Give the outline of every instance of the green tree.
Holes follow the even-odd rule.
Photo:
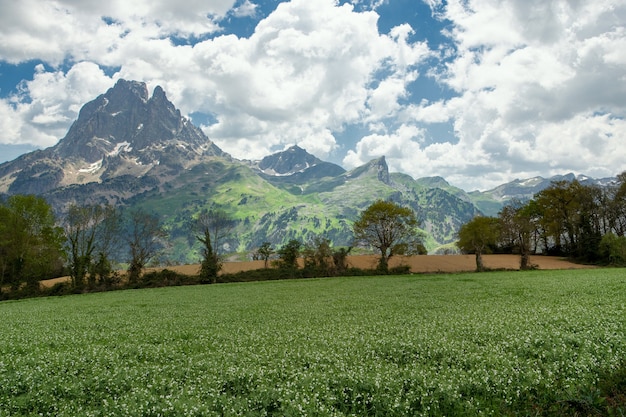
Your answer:
[[[278,267],[291,273],[291,276],[298,268],[298,259],[300,255],[300,250],[302,246],[301,242],[296,239],[291,239],[287,244],[282,246],[277,252],[279,259],[277,263]]]
[[[274,252],[274,251],[271,246],[271,242],[266,241],[260,246],[256,252],[255,257],[256,259],[260,259],[264,261],[264,268],[267,269],[268,267],[268,263],[269,259]]]
[[[216,283],[217,276],[222,267],[222,262],[220,258],[219,251],[220,244],[231,232],[234,226],[234,222],[226,212],[222,210],[204,210],[199,215],[196,224],[197,234],[196,239],[202,243],[202,256],[200,274],[201,279],[205,282]]]
[[[618,266],[622,266],[626,265],[626,236],[618,236],[613,233],[608,233],[603,236],[599,247],[602,261],[608,264]]]
[[[348,270],[347,258],[353,247],[341,247],[333,250],[332,249],[333,269],[333,275],[342,275]]]
[[[505,242],[504,244],[520,254],[520,270],[531,269],[530,256],[536,246],[537,236],[537,230],[538,215],[536,203],[532,200],[524,205],[519,201],[513,201],[504,207],[499,213],[500,240]]]
[[[121,243],[123,237],[122,228],[122,220],[121,212],[113,206],[107,204],[103,208],[103,217],[97,226],[97,230],[96,234],[97,240],[95,261],[92,263],[89,275],[90,279],[110,287],[118,278],[116,274],[113,270],[113,264],[116,259],[119,259]]]
[[[102,220],[104,211],[101,206],[97,205],[82,206],[72,205],[69,209],[65,219],[64,229],[67,242],[68,263],[73,287],[82,287],[85,283],[85,279],[91,266],[96,246],[96,233],[98,224]]]
[[[389,201],[379,200],[368,206],[355,222],[353,226],[354,239],[357,244],[375,248],[380,254],[378,268],[383,271],[388,271],[389,259],[395,255],[405,255],[410,247],[418,247],[421,240],[417,231],[418,222],[413,211]]]
[[[90,286],[94,287],[97,279],[106,280],[112,271],[110,256],[114,246],[119,239],[120,228],[118,211],[111,206],[91,205],[82,206],[71,205],[65,218],[64,226],[67,243],[68,262],[73,286],[80,287],[84,286],[86,277]]]
[[[544,234],[543,241],[549,252],[562,254],[589,261],[596,259],[599,252],[599,245],[604,228],[603,224],[609,222],[605,215],[606,211],[601,205],[606,204],[603,199],[602,191],[598,187],[584,185],[577,181],[558,181],[537,194],[534,199],[541,217],[540,221],[541,229]]]
[[[476,258],[476,271],[480,272],[486,270],[483,262],[482,255],[490,250],[497,242],[500,236],[499,221],[497,218],[480,216],[474,218],[466,224],[462,225],[458,232],[458,240],[457,245],[464,253],[474,253]]]
[[[130,212],[128,219],[128,234],[126,239],[129,246],[129,256],[130,254],[128,273],[128,279],[130,283],[138,282],[141,276],[143,270],[149,261],[155,257],[164,246],[163,239],[168,235],[163,229],[157,215],[148,213],[142,209],[138,209]]]
[[[306,244],[302,252],[304,259],[304,268],[316,275],[328,276],[331,275],[333,253],[330,244],[330,240],[324,237],[319,236],[315,236],[311,241]]]
[[[38,280],[51,277],[59,273],[62,267],[63,249],[64,238],[62,229],[56,226],[56,219],[49,204],[43,198],[30,195],[15,195],[10,197],[0,212],[0,245],[1,267],[15,289],[24,281],[32,288],[38,289]]]

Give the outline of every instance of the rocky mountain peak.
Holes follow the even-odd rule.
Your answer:
[[[296,145],[294,145],[284,151],[267,156],[258,163],[258,168],[264,173],[270,175],[289,175],[306,170],[323,162],[319,159],[302,148]]]
[[[158,85],[150,98],[145,82],[119,80],[112,88],[84,106],[81,110],[78,118],[70,128],[65,138],[61,139],[55,150],[58,156],[65,158],[80,158],[91,163],[113,154],[118,155],[120,151],[133,152],[137,158],[139,152],[151,147],[162,147],[168,142],[175,140],[195,149],[210,148],[211,142],[200,130],[187,121],[167,98],[163,89]],[[218,149],[213,148],[213,152],[220,153]]]
[[[164,90],[158,85],[150,98],[145,82],[120,80],[107,91],[82,107],[76,120],[58,144],[41,152],[20,158],[6,165],[2,171],[11,176],[4,186],[12,193],[33,192],[26,186],[35,183],[40,193],[59,186],[105,180],[127,174],[138,176],[146,175],[152,168],[172,173],[196,163],[206,156],[227,156],[202,131],[187,120],[167,97]],[[45,172],[47,181],[40,181]]]
[[[391,185],[391,181],[387,163],[384,155],[379,158],[372,160],[366,164],[355,169],[346,174],[346,178],[357,178],[365,175],[372,176],[376,176],[377,179],[387,185]]]

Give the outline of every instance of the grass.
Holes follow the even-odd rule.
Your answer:
[[[439,415],[579,415],[624,414],[626,339],[626,276],[624,268],[565,271],[543,271],[316,279],[135,290],[0,303],[0,416],[19,415],[320,415],[434,416]]]

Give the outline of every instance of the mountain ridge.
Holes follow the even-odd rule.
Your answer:
[[[425,243],[431,253],[454,242],[458,228],[477,214],[495,214],[509,198],[523,198],[550,180],[517,180],[485,192],[467,192],[450,184],[442,177],[413,178],[403,173],[390,173],[384,155],[348,171],[338,165],[323,161],[296,145],[254,161],[238,160],[225,153],[179,112],[160,86],[155,87],[151,97],[143,82],[120,80],[113,87],[84,105],[65,137],[56,146],[26,154],[0,165],[0,194],[36,194],[47,198],[57,213],[62,213],[71,204],[109,203],[124,207],[144,208],[159,214],[170,233],[173,247],[170,257],[173,262],[197,261],[198,248],[189,229],[190,220],[201,210],[219,208],[229,211],[237,222],[236,231],[221,251],[250,251],[265,241],[280,245],[295,237],[305,242],[318,235],[324,235],[336,245],[351,245],[351,224],[362,210],[377,199],[388,199],[413,209],[421,222]]]

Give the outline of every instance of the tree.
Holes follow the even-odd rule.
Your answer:
[[[68,253],[68,259],[72,284],[76,287],[84,286],[86,276],[90,286],[95,285],[97,277],[102,281],[112,272],[110,256],[120,231],[119,218],[116,209],[110,206],[92,205],[81,206],[71,205],[65,218],[65,234],[67,239]]]
[[[626,263],[626,236],[618,236],[613,233],[606,233],[603,237],[600,243],[599,249],[602,260],[608,264],[618,266],[624,266]]]
[[[609,205],[610,213],[609,223],[611,228],[618,237],[626,236],[626,171],[618,175],[618,184],[612,191],[612,197]]]
[[[602,206],[607,205],[602,192],[598,187],[584,185],[575,180],[571,182],[563,181],[555,182],[549,187],[538,193],[535,198],[540,220],[544,244],[548,250],[554,253],[560,253],[584,260],[595,261],[599,255],[599,246],[605,223],[616,225],[615,218],[609,219],[606,215],[612,211],[616,214],[617,210],[606,210]]]
[[[389,260],[392,256],[407,254],[409,247],[419,247],[420,239],[417,233],[418,222],[413,211],[389,201],[378,200],[372,204],[362,213],[353,226],[354,240],[358,244],[375,248],[381,255],[378,266],[380,270],[387,272]]]
[[[269,259],[274,252],[274,251],[271,246],[271,243],[266,241],[260,246],[256,252],[255,257],[256,259],[260,259],[264,261],[264,268],[267,269],[268,267],[268,263]]]
[[[346,247],[341,247],[337,249],[334,249],[332,252],[333,265],[334,271],[333,269],[334,275],[341,275],[345,273],[348,269],[347,258],[353,247],[344,248]]]
[[[113,270],[113,262],[119,257],[120,245],[122,237],[122,217],[120,211],[114,207],[108,204],[103,207],[104,212],[102,220],[97,226],[97,245],[95,262],[91,265],[90,277],[101,284],[109,285],[114,282],[115,274]]]
[[[82,287],[85,282],[85,278],[91,266],[94,253],[96,246],[96,233],[98,223],[102,220],[103,212],[102,207],[98,205],[84,206],[71,205],[66,216],[65,227],[65,232],[68,248],[68,259],[71,279],[74,287]]]
[[[163,229],[157,216],[153,214],[148,213],[141,209],[138,209],[131,212],[128,219],[128,232],[127,241],[129,245],[129,252],[130,256],[128,274],[128,279],[131,284],[138,281],[144,268],[150,260],[154,258],[163,247],[162,239],[166,238],[166,233]]]
[[[499,214],[500,240],[505,241],[505,245],[517,250],[520,255],[520,269],[524,270],[533,268],[530,262],[530,255],[534,246],[536,248],[538,215],[537,206],[533,199],[525,205],[518,201],[513,201],[502,209]]]
[[[315,236],[310,242],[305,245],[303,252],[305,269],[307,269],[317,275],[327,276],[331,274],[331,262],[333,255],[329,239],[319,236]]]
[[[4,273],[10,280],[15,289],[24,281],[32,288],[38,288],[38,280],[53,276],[62,269],[63,245],[64,239],[62,229],[56,226],[56,220],[51,207],[43,198],[30,195],[15,195],[10,197],[7,202],[0,211],[0,220],[2,224],[0,228],[0,255],[2,259],[0,263]]]
[[[279,256],[279,259],[277,263],[278,267],[285,270],[290,271],[292,275],[298,269],[298,265],[297,261],[300,255],[300,250],[302,245],[301,242],[295,239],[292,239],[285,245],[280,248],[277,252]]]
[[[208,211],[204,210],[199,215],[196,224],[197,233],[196,239],[202,243],[202,255],[200,276],[203,281],[214,283],[222,266],[219,253],[220,242],[228,236],[234,226],[234,222],[224,210],[212,210]]]
[[[476,257],[476,271],[481,272],[485,270],[482,255],[488,251],[490,247],[494,246],[498,240],[499,236],[499,219],[492,217],[487,217],[479,216],[474,218],[467,223],[461,226],[458,232],[459,239],[457,244],[461,250],[467,253],[474,253]]]

